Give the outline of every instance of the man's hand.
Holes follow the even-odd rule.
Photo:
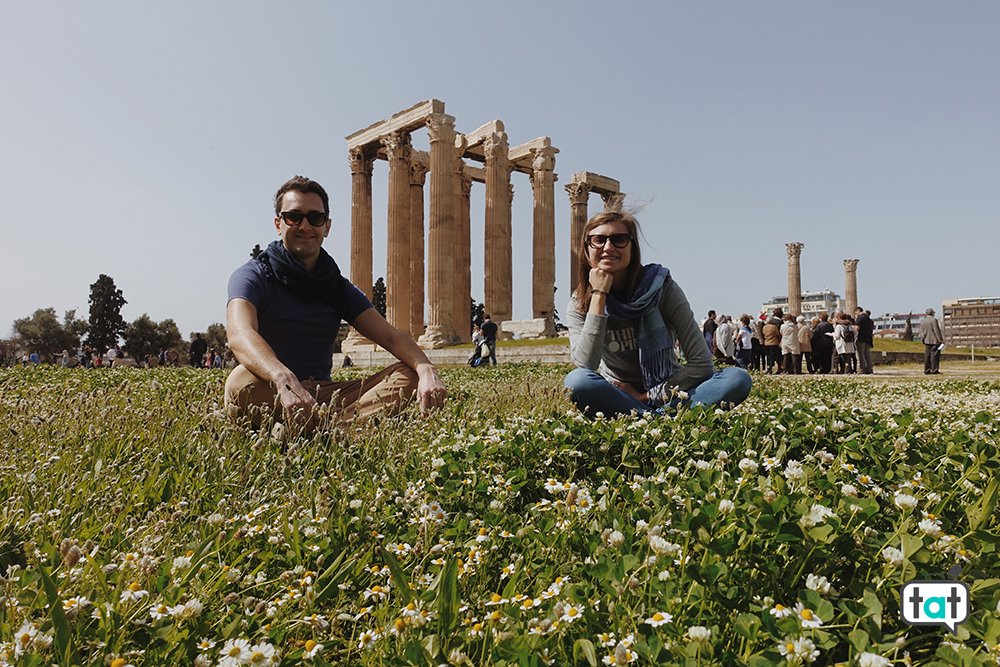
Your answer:
[[[596,268],[591,268],[589,276],[589,282],[592,289],[598,291],[607,293],[610,292],[613,282],[613,278],[611,274],[603,270]]]
[[[317,404],[315,399],[297,379],[293,377],[276,383],[276,389],[283,408],[286,425],[309,429],[314,427],[318,419],[318,415],[315,409]]]
[[[447,396],[447,390],[436,369],[431,363],[419,364],[417,368],[418,378],[417,396],[421,411],[425,413],[434,408],[443,407]]]

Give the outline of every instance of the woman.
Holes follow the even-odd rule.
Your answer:
[[[795,316],[789,313],[784,316],[784,324],[780,327],[781,341],[781,348],[783,359],[784,370],[786,374],[799,374],[801,365],[800,352],[800,346],[798,334],[798,327]]]
[[[848,316],[838,312],[838,317],[834,330],[833,338],[837,355],[837,374],[854,373],[853,362],[855,352],[853,330],[848,334],[849,329],[852,325]]]
[[[623,212],[604,212],[589,219],[580,238],[578,282],[567,311],[572,361],[578,366],[565,380],[572,402],[591,418],[600,412],[609,418],[630,413],[664,412],[666,406],[675,407],[683,403],[731,408],[749,396],[752,383],[747,371],[733,366],[713,373],[712,355],[683,292],[671,278],[668,269],[656,264],[642,265],[638,243],[638,226],[632,215]],[[678,340],[686,358],[686,366],[679,363],[673,348]]]
[[[752,364],[753,334],[750,327],[751,319],[747,314],[743,314],[740,320],[742,326],[736,334],[736,359],[741,368],[747,369]]]
[[[779,328],[779,323],[772,317],[767,320],[762,327],[762,334],[764,343],[763,347],[765,356],[765,372],[769,374],[773,372],[776,373],[781,373],[781,355],[780,348],[781,336]]]
[[[801,315],[796,319],[799,326],[798,336],[800,347],[800,352],[804,360],[809,373],[813,374],[815,370],[812,358],[812,350],[811,341],[813,333],[811,326],[807,322],[805,316]],[[801,367],[799,367],[798,372],[802,372]]]

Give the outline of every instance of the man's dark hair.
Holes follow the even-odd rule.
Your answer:
[[[484,314],[483,319],[486,320],[490,320],[491,318],[489,314]]]
[[[713,310],[709,310],[707,315],[710,318],[716,315],[716,312]]]
[[[282,201],[283,195],[291,190],[305,194],[314,193],[320,196],[323,203],[325,213],[329,216],[329,199],[327,194],[323,187],[318,183],[305,177],[297,175],[281,186],[275,195],[274,201],[275,211],[276,215],[281,213]]]

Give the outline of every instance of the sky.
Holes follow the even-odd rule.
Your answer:
[[[441,99],[463,133],[499,118],[512,146],[546,135],[559,150],[556,160],[556,308],[564,313],[569,293],[569,200],[563,188],[575,172],[590,171],[618,180],[643,229],[643,260],[667,265],[700,320],[709,309],[738,316],[787,291],[786,242],[802,242],[802,289],[845,291],[843,259],[858,258],[858,303],[874,313],[920,311],[950,298],[1000,295],[995,263],[1000,242],[1000,2],[621,2],[245,2],[82,2],[3,3],[0,13],[0,198],[8,207],[0,217],[0,336],[9,335],[13,321],[46,307],[87,317],[89,286],[106,273],[125,294],[124,318],[174,319],[184,335],[225,320],[228,278],[256,245],[274,240],[272,194],[297,173],[320,181],[330,193],[333,228],[325,246],[349,276],[351,181],[345,136],[426,99]],[[531,189],[526,176],[513,174],[514,318],[531,318]],[[374,277],[385,276],[387,164],[377,162],[374,177]],[[478,184],[472,194],[473,298],[483,299],[483,191]],[[419,131],[413,144],[427,150],[426,132]],[[602,208],[597,195],[591,197],[591,215]]]

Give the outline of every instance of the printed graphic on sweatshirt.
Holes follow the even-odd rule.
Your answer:
[[[606,345],[608,350],[613,353],[618,353],[622,351],[634,351],[638,349],[637,339],[634,327],[627,327],[623,328],[606,330]]]

